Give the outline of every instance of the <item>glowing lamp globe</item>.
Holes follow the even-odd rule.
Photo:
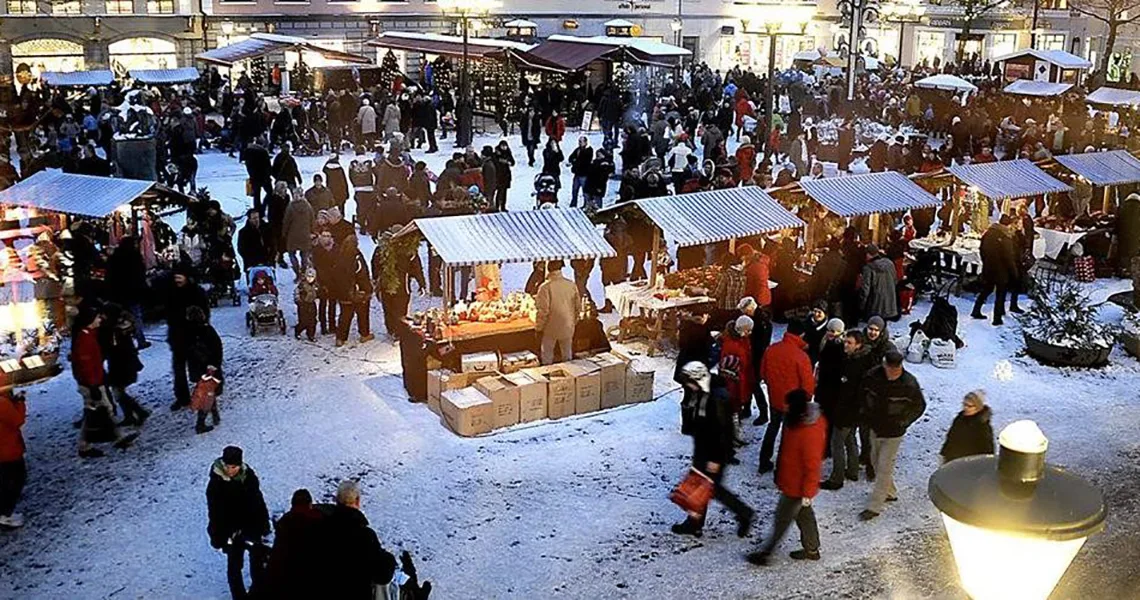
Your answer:
[[[1103,530],[1107,512],[1102,493],[1083,479],[1060,468],[1044,463],[1048,441],[1033,421],[1018,421],[1005,428],[999,436],[999,454],[967,457],[948,462],[931,475],[928,488],[929,497],[941,513],[964,591],[975,600],[1046,600],[1088,537]]]

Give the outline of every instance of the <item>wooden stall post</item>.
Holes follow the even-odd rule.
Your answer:
[[[1102,211],[1105,215],[1110,213],[1110,209],[1113,203],[1111,197],[1111,186],[1106,185],[1104,189],[1103,199],[1102,204]]]
[[[649,289],[653,289],[656,284],[656,278],[658,267],[658,262],[660,251],[661,231],[659,227],[654,226],[652,239],[652,243],[650,255],[651,262],[649,276]]]
[[[736,238],[731,238],[729,241],[729,248],[728,248],[730,253],[735,254],[736,250],[737,240]]]
[[[444,282],[443,289],[444,294],[443,303],[444,310],[450,310],[453,304],[453,274],[451,266],[448,264],[443,264],[443,271]]]
[[[961,224],[961,203],[956,185],[951,190],[951,212],[950,216],[951,226],[951,235],[950,246],[956,242]]]
[[[881,235],[880,234],[880,213],[873,213],[869,215],[869,226],[871,233],[871,239],[876,245],[880,244]]]

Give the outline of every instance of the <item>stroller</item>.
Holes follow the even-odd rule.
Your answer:
[[[557,195],[558,189],[558,181],[552,176],[548,174],[538,174],[534,181],[536,204],[536,209],[546,203],[557,205],[558,201]]]
[[[211,308],[217,308],[222,298],[229,298],[233,306],[240,306],[241,298],[235,282],[239,277],[239,272],[233,250],[223,249],[219,252],[216,260],[211,261],[210,266],[204,268],[204,281],[208,284],[207,293]]]
[[[255,337],[260,330],[265,329],[276,328],[282,336],[286,331],[286,324],[283,312],[279,307],[278,302],[279,295],[275,282],[275,273],[273,267],[267,266],[258,266],[248,269],[247,278],[250,286],[249,293],[249,306],[246,316],[246,325],[251,337]]]

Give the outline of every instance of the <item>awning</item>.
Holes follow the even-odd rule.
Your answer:
[[[1006,93],[1031,96],[1044,97],[1056,96],[1064,93],[1074,86],[1070,83],[1055,83],[1051,82],[1022,79],[1012,82],[1002,90]]]
[[[602,210],[598,214],[631,210],[636,207],[661,229],[665,239],[683,247],[717,242],[806,226],[804,222],[784,208],[758,186],[742,187],[647,199],[617,204]]]
[[[41,81],[45,84],[54,87],[85,87],[109,85],[114,79],[113,71],[108,70],[91,70],[87,71],[63,72],[45,72],[40,75]]]
[[[1044,61],[1057,66],[1063,69],[1087,69],[1092,67],[1092,62],[1071,53],[1061,50],[1044,50],[1029,48],[993,59],[993,62],[1002,62],[1027,56],[1031,56],[1036,59]]]
[[[156,182],[61,173],[55,169],[38,172],[24,180],[0,192],[0,205],[28,207],[72,215],[91,217],[105,217],[121,206],[129,204],[150,190]]]
[[[538,28],[538,24],[532,21],[524,19],[515,19],[504,24],[504,28],[529,28],[536,29]]]
[[[424,218],[417,219],[397,235],[405,235],[417,230],[426,238],[440,256],[444,263],[453,266],[471,266],[485,264],[531,262],[539,261],[612,257],[617,254],[581,211],[574,209],[550,209],[506,212],[463,216]]]
[[[1055,160],[1067,169],[1088,180],[1095,186],[1108,186],[1140,182],[1140,160],[1124,149],[1104,152],[1092,152],[1080,154],[1056,155]]]
[[[568,71],[577,71],[598,60],[605,60],[615,52],[615,48],[607,45],[548,40],[528,51],[514,54],[518,59],[532,66],[555,67]]]
[[[984,195],[995,200],[1033,196],[1044,194],[1071,191],[1071,187],[1054,178],[1025,158],[1017,160],[968,165],[959,165],[948,167],[948,171],[964,183],[977,188]]]
[[[584,37],[553,35],[541,44],[533,48],[527,53],[548,64],[557,65],[568,71],[577,71],[597,60],[622,61],[640,65],[673,68],[682,57],[691,56],[691,52],[683,48],[650,39],[600,36]]]
[[[1091,104],[1102,104],[1114,106],[1140,106],[1140,91],[1129,90],[1107,87],[1102,87],[1088,94],[1086,101]]]
[[[817,179],[806,179],[799,182],[806,194],[831,212],[842,217],[851,217],[932,207],[941,204],[939,198],[928,192],[905,176],[897,172],[884,172]]]
[[[328,59],[361,64],[367,64],[371,62],[367,57],[321,47],[304,38],[298,37],[264,33],[254,33],[250,38],[230,45],[201,53],[197,55],[198,60],[229,67],[238,62],[288,50],[297,51],[306,51],[316,53]]]
[[[461,57],[463,53],[463,37],[423,33],[390,31],[366,42],[365,45],[404,51],[419,52],[444,56]],[[480,59],[509,50],[522,52],[531,49],[533,45],[513,41],[485,38],[469,37],[467,46],[469,58]]]
[[[793,61],[804,61],[813,62],[823,57],[819,50],[815,49],[811,49],[798,52],[793,55]]]
[[[201,76],[196,67],[183,67],[185,68],[165,69],[133,69],[129,71],[130,78],[145,84],[157,84],[162,85],[181,84],[195,81]]]
[[[963,79],[953,75],[947,74],[940,74],[921,79],[914,82],[914,86],[919,88],[945,90],[958,92],[962,91],[973,92],[978,90],[977,86]]]

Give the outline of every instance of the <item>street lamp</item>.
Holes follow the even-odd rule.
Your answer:
[[[950,461],[937,470],[929,479],[928,494],[942,515],[963,588],[973,600],[1046,600],[1087,538],[1105,528],[1106,508],[1102,493],[1083,479],[1060,468],[1044,463],[1048,441],[1033,421],[1018,421],[1006,427],[999,436],[1000,449],[998,455],[974,456]]]
[[[765,115],[769,128],[764,132],[765,140],[769,136],[773,122],[774,102],[774,83],[777,39],[782,36],[801,36],[805,34],[807,26],[814,16],[815,6],[793,3],[783,3],[781,4],[756,4],[748,6],[748,13],[742,17],[743,32],[768,36],[769,49],[765,103]],[[750,24],[760,26],[764,31],[749,31]],[[765,158],[773,151],[765,145]]]
[[[860,42],[866,34],[865,22],[875,22],[878,16],[879,6],[879,0],[839,0],[838,7],[849,28],[847,43],[848,58],[847,77],[847,99],[849,103],[854,101],[854,94],[856,74],[860,52]]]
[[[457,103],[458,121],[456,139],[458,147],[466,147],[470,145],[472,140],[472,132],[473,110],[470,90],[469,73],[469,31],[472,26],[471,19],[477,17],[488,14],[497,4],[495,0],[439,0],[438,5],[443,14],[456,17],[460,22],[462,33],[462,62],[460,74],[460,96]]]
[[[926,8],[920,0],[893,0],[884,4],[880,8],[880,13],[887,22],[898,24],[899,42],[897,60],[898,66],[902,66],[902,58],[904,47],[905,24],[922,23]]]

